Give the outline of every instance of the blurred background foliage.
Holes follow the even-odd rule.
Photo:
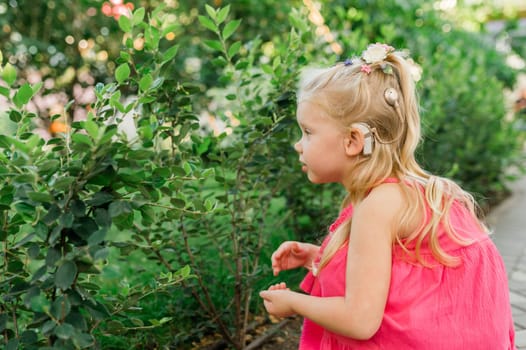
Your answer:
[[[87,240],[98,249],[89,256],[99,272],[77,271],[76,278],[83,281],[102,310],[85,318],[89,328],[62,318],[43,325],[35,337],[49,334],[47,345],[81,348],[199,348],[211,343],[241,349],[251,340],[255,325],[267,322],[256,292],[274,282],[269,267],[269,256],[283,239],[320,240],[336,212],[343,193],[336,185],[314,186],[308,183],[299,169],[292,145],[298,135],[294,117],[294,89],[297,72],[306,65],[328,65],[358,53],[372,42],[381,41],[409,51],[415,62],[415,77],[421,100],[424,137],[418,155],[424,167],[433,172],[451,177],[473,193],[486,211],[507,195],[507,183],[523,170],[524,106],[515,103],[525,69],[526,31],[525,10],[518,2],[504,2],[445,0],[262,1],[94,0],[8,0],[0,3],[0,50],[3,55],[0,88],[0,133],[21,142],[22,158],[5,142],[0,144],[4,157],[12,162],[14,171],[37,171],[41,177],[84,177],[91,158],[106,167],[90,186],[79,188],[78,201],[93,209],[111,212],[111,226],[106,238]],[[0,173],[5,186],[0,199],[2,215],[4,245],[2,291],[10,298],[2,298],[0,324],[4,344],[35,349],[38,342],[22,331],[37,328],[32,308],[14,312],[13,305],[27,304],[26,284],[35,284],[53,303],[61,301],[60,292],[34,278],[36,261],[46,260],[58,286],[75,289],[63,267],[52,271],[48,256],[58,245],[29,235],[40,211],[49,214],[53,203],[72,194],[69,187],[52,191],[38,182],[25,184],[7,171]],[[40,86],[26,103],[13,104],[13,92],[24,86]],[[70,323],[82,331],[81,341],[69,343],[63,326]],[[102,139],[89,141],[82,136],[73,137],[73,154],[63,143],[68,135],[95,134],[98,129]],[[44,157],[57,171],[32,169],[32,162]],[[291,271],[281,278],[296,286],[304,272]],[[117,132],[106,124],[117,123],[123,138],[108,143]],[[97,153],[75,142],[95,142]],[[112,195],[105,202],[95,195],[99,190]],[[6,316],[7,311],[20,314],[16,322]],[[82,249],[83,240],[63,249]],[[41,137],[41,141],[28,137],[27,129]],[[33,153],[24,143],[43,148]],[[79,158],[71,168],[57,164],[69,164],[70,159]],[[29,190],[42,194],[27,198]],[[21,269],[15,280],[7,276]]]

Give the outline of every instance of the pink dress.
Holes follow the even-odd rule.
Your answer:
[[[376,349],[389,350],[409,349],[438,350],[504,350],[515,349],[513,324],[506,271],[501,256],[487,234],[480,229],[467,210],[457,203],[452,206],[450,221],[453,227],[465,237],[476,240],[471,245],[462,247],[450,240],[444,231],[440,236],[440,244],[449,254],[461,257],[462,265],[454,268],[439,265],[433,258],[429,249],[423,242],[421,252],[425,260],[436,264],[431,269],[411,261],[398,245],[393,247],[390,288],[381,326],[375,335],[368,340],[356,340],[327,331],[305,317],[299,346],[300,350]],[[343,296],[345,292],[345,280],[347,245],[343,245],[316,277],[310,271],[299,286],[312,296]],[[353,208],[349,206],[343,210],[330,228],[331,233],[352,214]],[[320,255],[328,242],[328,235],[321,246]]]

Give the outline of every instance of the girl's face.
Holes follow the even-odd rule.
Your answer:
[[[304,101],[299,103],[297,110],[297,120],[302,132],[302,137],[294,146],[295,150],[299,153],[299,159],[302,164],[302,171],[306,172],[309,180],[314,183],[342,183],[345,175],[345,170],[349,163],[349,157],[345,151],[345,136],[344,129],[334,120],[325,114],[321,107],[308,101]]]

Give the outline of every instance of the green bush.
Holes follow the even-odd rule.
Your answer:
[[[341,54],[327,54],[327,44],[317,36],[304,8],[294,9],[299,2],[275,4],[267,0],[251,11],[273,8],[279,30],[263,29],[255,16],[244,17],[246,6],[201,7],[197,14],[186,2],[177,10],[152,2],[148,8],[137,8],[131,17],[121,16],[118,21],[123,40],[110,77],[95,86],[96,97],[86,120],[70,123],[70,130],[45,141],[34,133],[39,115],[30,111],[29,104],[43,89],[41,83],[29,84],[19,70],[0,59],[2,81],[0,94],[7,98],[10,106],[0,140],[0,235],[3,245],[0,285],[0,334],[6,348],[186,348],[203,338],[220,339],[231,348],[243,349],[253,326],[263,313],[257,291],[273,283],[268,257],[283,239],[319,239],[336,213],[342,194],[337,185],[315,186],[308,183],[301,172],[292,145],[299,135],[294,119],[296,74],[306,63],[330,64],[362,49],[371,41],[388,41],[399,47],[409,47],[425,73],[418,85],[422,101],[425,137],[419,155],[428,169],[450,175],[470,189],[486,197],[503,190],[505,170],[516,162],[520,136],[505,116],[501,89],[513,83],[514,73],[503,64],[503,58],[476,35],[457,30],[442,32],[443,20],[424,4],[413,1],[356,1],[355,8],[337,0],[321,11],[344,49]],[[201,68],[193,73],[180,69],[187,58],[199,57]],[[134,133],[122,133],[124,115],[133,119]],[[224,128],[215,130],[205,120],[210,117]],[[173,24],[174,13],[189,22]],[[293,286],[302,274],[289,272]],[[165,37],[174,31],[179,36],[173,42]],[[135,40],[143,40],[144,48],[134,46]],[[72,100],[65,109],[77,104]]]

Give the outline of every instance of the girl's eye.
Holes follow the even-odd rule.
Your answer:
[[[311,130],[309,129],[304,129],[303,131],[306,135],[310,135],[311,134]]]

